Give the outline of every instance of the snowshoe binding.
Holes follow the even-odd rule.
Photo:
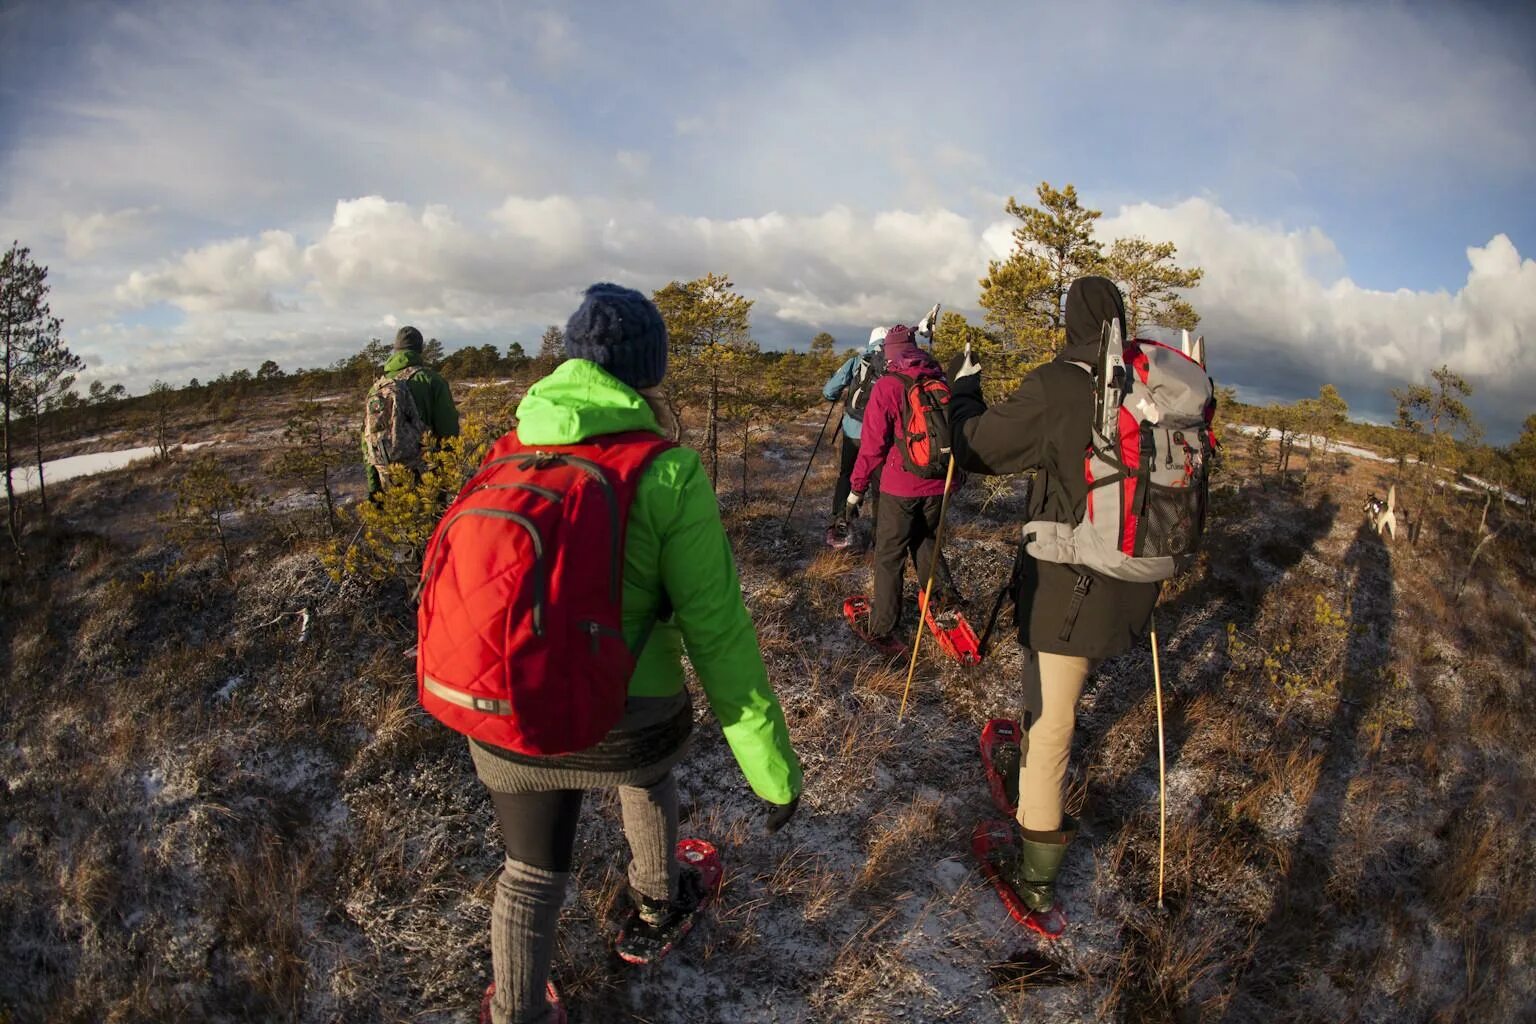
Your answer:
[[[978,665],[981,660],[979,641],[973,629],[962,612],[957,609],[945,609],[931,610],[923,595],[919,594],[918,603],[923,615],[923,620],[944,654],[966,667]]]
[[[825,543],[829,548],[840,550],[849,548],[854,543],[854,530],[851,524],[844,518],[836,518],[828,526],[825,535]]]
[[[990,719],[982,730],[980,740],[980,753],[992,800],[999,811],[1011,818],[1017,814],[1018,776],[1021,758],[1021,727],[1017,719]]]
[[[984,873],[992,882],[1009,913],[1017,921],[1046,939],[1060,938],[1069,922],[1059,903],[1052,898],[1041,910],[1031,906],[1017,886],[1019,873],[1028,871],[1034,866],[1024,863],[1024,852],[1015,822],[992,819],[979,822],[973,831],[972,850]],[[1046,868],[1052,880],[1066,846],[1061,843],[1055,856],[1055,864]]]
[[[628,912],[615,942],[616,952],[623,961],[638,965],[653,964],[664,958],[691,930],[700,912],[717,893],[723,876],[723,866],[715,848],[705,840],[686,838],[678,842],[676,854],[680,867],[677,899],[669,901],[655,901],[631,892],[634,904]]]
[[[549,1024],[567,1024],[567,1015],[557,990],[552,981],[548,981],[546,985],[546,999],[550,1006]],[[493,981],[486,990],[482,999],[479,1020],[479,1024],[492,1024],[492,1017],[491,1006],[496,987]]]
[[[853,595],[844,601],[844,615],[851,629],[858,637],[881,653],[889,657],[894,657],[907,651],[906,644],[892,635],[881,637],[874,636],[870,631],[869,624],[870,609],[868,599],[862,595]]]

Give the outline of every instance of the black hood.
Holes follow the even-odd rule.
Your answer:
[[[1074,281],[1070,287],[1066,301],[1065,319],[1067,341],[1057,359],[1074,360],[1097,366],[1100,353],[1103,325],[1109,319],[1119,319],[1122,333],[1126,330],[1126,318],[1123,298],[1116,285],[1108,279],[1100,276],[1087,276]]]

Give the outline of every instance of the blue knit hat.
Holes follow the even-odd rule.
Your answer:
[[[665,324],[655,305],[640,292],[611,283],[597,283],[586,289],[582,304],[570,318],[565,329],[565,346],[568,357],[589,360],[601,366],[614,376],[637,390],[655,386],[663,379],[667,368],[668,348]]]

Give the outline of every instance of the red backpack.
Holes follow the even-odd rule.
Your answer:
[[[649,432],[612,433],[575,445],[528,447],[512,432],[502,436],[444,514],[427,547],[422,568],[418,617],[417,691],[423,707],[450,728],[489,744],[532,756],[554,755],[586,749],[601,740],[622,717],[636,655],[624,642],[621,611],[625,541],[629,511],[640,479],[651,460],[674,444]]]
[[[942,376],[914,377],[894,373],[902,382],[903,388],[900,415],[899,441],[905,467],[911,474],[924,479],[942,479],[946,478],[951,452],[951,438],[949,418],[950,386]]]

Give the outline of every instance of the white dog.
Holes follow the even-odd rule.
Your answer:
[[[1367,498],[1364,509],[1368,520],[1379,535],[1389,534],[1395,542],[1396,525],[1395,508],[1395,484],[1389,488],[1388,496],[1384,502],[1373,493]]]

